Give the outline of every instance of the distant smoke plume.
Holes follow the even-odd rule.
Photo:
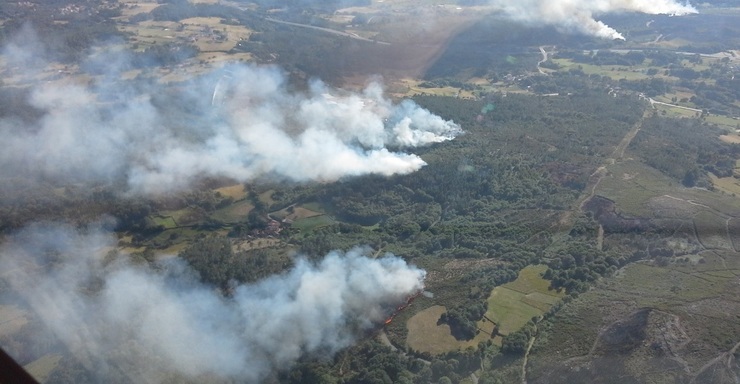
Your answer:
[[[151,194],[183,188],[199,176],[226,177],[242,182],[262,177],[300,181],[331,181],[347,176],[370,174],[392,175],[411,173],[426,164],[421,158],[401,151],[406,148],[449,140],[461,133],[460,127],[433,114],[408,100],[396,105],[384,96],[381,84],[371,83],[359,94],[332,89],[319,81],[314,81],[307,92],[290,91],[284,74],[278,68],[247,65],[232,65],[178,85],[174,88],[143,81],[121,81],[121,68],[126,68],[126,59],[118,54],[90,60],[86,65],[102,73],[88,86],[56,82],[33,85],[30,103],[44,114],[33,126],[21,125],[15,120],[0,120],[0,129],[5,149],[0,154],[0,176],[71,182],[85,181],[100,182],[125,181],[129,192]],[[5,56],[18,56],[22,50],[5,49]],[[28,53],[24,53],[10,63],[29,61]]]
[[[683,15],[698,12],[695,8],[688,3],[682,4],[673,0],[518,0],[514,1],[506,0],[491,0],[492,4],[498,7],[512,19],[537,25],[542,24],[553,25],[562,29],[574,31],[606,39],[624,39],[623,35],[602,22],[595,19],[594,15],[615,12],[637,12],[653,14]]]
[[[0,270],[8,272],[3,277],[46,325],[99,381],[158,382],[175,374],[196,379],[208,374],[248,382],[259,382],[276,369],[285,369],[305,354],[330,355],[353,342],[361,332],[383,321],[389,310],[423,287],[424,272],[391,255],[376,259],[365,257],[362,249],[354,249],[346,253],[332,252],[316,265],[301,259],[288,271],[253,284],[237,286],[232,298],[225,298],[211,287],[201,284],[178,258],[163,264],[164,272],[154,272],[144,266],[136,266],[105,255],[116,240],[100,228],[77,230],[61,225],[34,225],[15,235],[0,247]]]

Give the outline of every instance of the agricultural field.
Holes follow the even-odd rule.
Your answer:
[[[407,321],[406,325],[409,331],[406,342],[409,348],[419,352],[426,352],[435,355],[441,354],[455,350],[463,350],[469,347],[477,347],[479,342],[482,342],[492,338],[490,334],[493,330],[494,325],[487,321],[483,320],[478,323],[479,328],[483,330],[478,332],[475,338],[467,341],[461,341],[456,339],[451,333],[449,325],[439,323],[439,318],[446,310],[445,306],[435,305],[417,313]]]
[[[646,73],[647,68],[640,67],[613,65],[595,65],[583,63],[576,63],[569,59],[560,59],[556,58],[551,60],[556,64],[561,67],[558,71],[567,71],[571,69],[577,69],[581,70],[587,75],[594,75],[607,76],[614,80],[618,80],[622,79],[629,80],[640,80],[652,78]]]
[[[270,213],[271,217],[272,217],[278,220],[288,220],[292,222],[313,217],[324,215],[324,213],[314,210],[309,209],[302,205],[292,205],[280,210]]]
[[[211,216],[211,217],[224,223],[236,223],[244,220],[247,216],[254,206],[249,200],[239,200],[232,204],[216,210]]]
[[[547,270],[547,266],[543,265],[525,267],[520,273],[517,279],[494,289],[488,299],[488,311],[485,315],[499,326],[499,331],[502,335],[506,335],[519,329],[530,320],[543,314],[566,295],[564,290],[556,291],[551,288],[550,282],[542,278],[542,274]]]
[[[444,306],[434,305],[419,312],[412,316],[406,324],[408,331],[406,342],[409,347],[417,351],[438,354],[450,351],[461,350],[471,346],[476,347],[481,342],[492,340],[495,345],[501,345],[502,337],[519,329],[534,317],[540,316],[565,296],[564,290],[556,291],[551,289],[550,282],[542,278],[541,274],[548,268],[543,265],[525,267],[520,273],[517,279],[493,289],[487,300],[488,308],[484,318],[477,322],[478,332],[472,340],[457,340],[451,333],[450,326],[439,322],[440,316],[447,310]],[[496,326],[498,334],[493,334]]]
[[[177,224],[172,216],[155,215],[151,217],[155,224],[161,226],[166,229],[171,229],[177,227]]]
[[[303,233],[308,232],[315,230],[319,228],[328,226],[334,223],[334,220],[327,216],[322,214],[322,215],[307,217],[298,219],[292,223],[292,227],[298,230]]]
[[[228,186],[215,189],[214,192],[218,195],[232,198],[235,202],[243,199],[247,196],[247,192],[243,184],[235,184],[237,185]]]

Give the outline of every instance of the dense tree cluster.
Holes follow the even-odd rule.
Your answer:
[[[205,282],[221,288],[227,293],[232,283],[250,282],[283,270],[290,266],[291,262],[287,255],[276,255],[268,250],[234,251],[232,242],[227,238],[215,236],[208,236],[200,239],[184,250],[178,256],[187,261],[191,268],[199,273],[201,279]]]
[[[644,121],[641,130],[630,145],[630,149],[634,151],[649,165],[680,181],[686,186],[691,187],[696,185],[709,186],[709,182],[706,177],[708,171],[720,177],[732,176],[735,168],[735,162],[740,156],[740,145],[724,143],[717,137],[723,133],[717,128],[698,120],[690,119],[671,119],[655,116]]]
[[[466,306],[453,308],[448,310],[440,316],[439,322],[449,325],[453,335],[460,340],[469,340],[474,338],[478,332],[477,322],[481,320],[487,311],[487,302],[483,301]]]
[[[502,353],[512,355],[522,355],[526,352],[530,338],[535,334],[535,324],[530,320],[525,326],[520,329],[505,336],[502,341],[502,345],[501,349]]]

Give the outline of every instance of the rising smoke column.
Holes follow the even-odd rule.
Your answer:
[[[491,4],[501,9],[506,15],[515,20],[535,25],[545,24],[602,38],[624,40],[624,36],[602,22],[595,19],[593,15],[615,12],[638,12],[652,14],[685,15],[698,12],[690,3],[682,4],[674,0],[519,0],[515,1],[507,0],[491,0]]]
[[[50,83],[34,85],[29,102],[44,114],[38,122],[29,126],[10,119],[0,120],[0,133],[5,141],[5,149],[0,155],[0,177],[24,177],[56,182],[124,182],[130,193],[153,194],[186,188],[192,181],[203,176],[231,178],[243,182],[265,177],[298,181],[333,181],[343,177],[370,174],[390,175],[411,173],[426,164],[419,156],[403,152],[403,148],[411,148],[449,140],[461,133],[460,126],[433,114],[410,101],[395,104],[383,95],[382,86],[376,81],[357,93],[333,89],[316,80],[306,92],[291,91],[284,72],[273,66],[231,65],[170,88],[153,82],[127,82],[119,80],[126,61],[124,53],[108,54],[90,59],[86,66],[103,73],[90,85]],[[11,46],[4,51],[6,56],[18,56],[21,51]],[[7,61],[13,63],[27,61],[28,55]],[[175,88],[179,97],[168,97]]]
[[[123,378],[132,382],[159,382],[165,375],[174,373],[197,379],[203,375],[215,375],[252,383],[261,381],[273,370],[286,368],[305,354],[331,354],[351,344],[361,331],[383,322],[388,310],[422,288],[425,272],[390,254],[378,259],[365,258],[363,249],[356,248],[345,253],[333,251],[316,265],[300,258],[289,271],[249,285],[237,286],[232,298],[225,298],[212,287],[201,284],[181,260],[174,259],[159,266],[165,271],[156,273],[146,267],[104,255],[115,243],[115,237],[95,225],[81,230],[58,224],[36,224],[21,231],[0,247],[0,270],[11,271],[2,277],[51,331],[100,382]]]

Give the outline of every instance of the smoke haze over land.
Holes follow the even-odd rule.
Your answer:
[[[683,4],[674,0],[538,0],[520,0],[516,1],[504,0],[492,0],[491,4],[501,9],[506,15],[515,20],[534,25],[552,25],[568,31],[573,31],[607,39],[625,39],[622,34],[595,18],[596,15],[614,12],[636,12],[653,14],[683,15],[697,12],[695,8],[688,3]]]
[[[312,82],[307,92],[292,91],[283,72],[273,66],[231,65],[194,79],[168,87],[149,81],[121,81],[121,70],[126,67],[126,55],[118,53],[92,58],[85,65],[100,74],[88,85],[57,82],[33,85],[29,101],[43,116],[31,125],[12,119],[0,120],[0,134],[5,138],[6,148],[0,156],[0,175],[4,177],[20,176],[55,182],[123,182],[131,193],[153,194],[185,188],[198,177],[227,177],[242,182],[265,178],[299,181],[332,181],[347,176],[370,174],[392,175],[411,173],[426,164],[419,156],[406,153],[401,149],[450,140],[461,133],[460,126],[434,115],[409,100],[396,105],[384,96],[382,86],[374,81],[358,94],[332,89],[318,80]],[[28,63],[32,56],[12,45],[4,51],[9,63]]]
[[[291,270],[253,284],[236,286],[232,298],[225,298],[212,287],[201,284],[180,259],[172,259],[160,265],[162,271],[156,273],[144,265],[131,265],[125,256],[114,257],[105,253],[115,245],[115,238],[97,225],[80,230],[60,224],[37,224],[22,230],[0,247],[0,269],[15,272],[2,277],[51,331],[100,382],[121,378],[134,382],[158,382],[167,374],[177,374],[192,378],[210,374],[257,383],[275,369],[285,369],[304,354],[331,354],[349,345],[363,331],[384,320],[389,310],[423,287],[424,272],[389,254],[379,259],[365,258],[363,249],[357,248],[346,252],[330,252],[318,265],[299,258]]]

